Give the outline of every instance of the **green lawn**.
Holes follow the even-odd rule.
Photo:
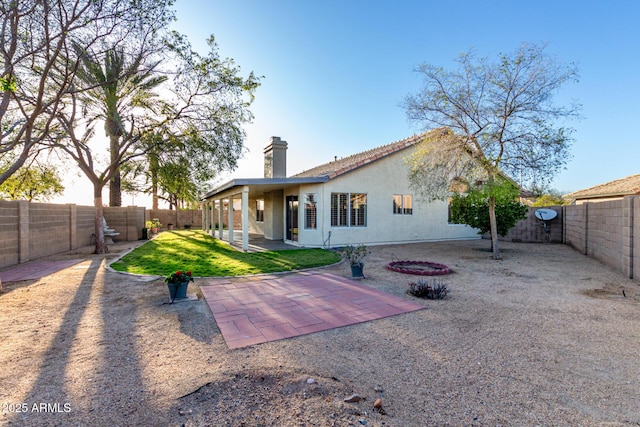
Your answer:
[[[150,275],[167,275],[178,270],[191,271],[195,277],[232,276],[287,271],[333,264],[340,260],[340,255],[323,249],[300,249],[251,253],[239,252],[200,230],[177,230],[163,232],[154,239],[139,247],[110,266],[118,271]]]

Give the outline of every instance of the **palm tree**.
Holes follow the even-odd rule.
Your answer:
[[[127,116],[132,115],[133,109],[145,109],[153,111],[160,105],[153,90],[166,80],[166,76],[158,76],[155,71],[159,62],[149,65],[143,64],[147,55],[144,51],[134,55],[129,63],[122,48],[112,48],[105,52],[102,65],[99,57],[83,51],[78,53],[82,61],[78,76],[87,88],[83,93],[83,100],[86,105],[95,107],[95,116],[90,120],[103,119],[104,123],[105,134],[109,138],[110,148],[111,165],[118,165],[122,154],[121,149],[123,140],[130,140],[134,135],[133,119],[129,117],[129,130],[126,125]],[[118,166],[110,181],[110,206],[121,206],[121,178]]]

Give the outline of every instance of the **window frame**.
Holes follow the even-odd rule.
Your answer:
[[[312,230],[317,229],[317,219],[318,221],[317,212],[317,195],[314,193],[304,193],[304,216],[305,220],[304,227],[306,229]]]
[[[330,221],[331,227],[367,227],[368,219],[368,210],[367,193],[351,192],[331,192],[330,199]]]
[[[413,215],[413,194],[393,194],[393,215]]]
[[[256,218],[256,222],[264,222],[264,199],[256,199]]]

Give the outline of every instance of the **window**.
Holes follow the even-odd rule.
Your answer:
[[[305,229],[317,229],[317,209],[316,194],[305,194],[304,204],[305,214]]]
[[[366,226],[366,194],[351,194],[350,203],[350,226]]]
[[[413,211],[412,195],[393,195],[393,214],[402,215],[412,215]]]
[[[347,226],[347,214],[348,212],[347,207],[348,193],[331,193],[331,226]]]
[[[412,195],[404,195],[403,198],[403,214],[406,215],[412,215],[413,211],[412,204]]]
[[[259,222],[264,222],[264,200],[260,199],[256,201],[256,221]]]
[[[402,214],[402,195],[394,195],[393,198],[393,214]]]
[[[367,195],[360,193],[331,193],[331,226],[366,226],[367,222]]]

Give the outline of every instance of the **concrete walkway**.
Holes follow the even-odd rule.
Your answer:
[[[5,270],[0,272],[0,279],[4,282],[9,282],[36,279],[40,278],[72,266],[84,260],[80,259],[74,259],[72,260],[51,261],[39,260],[31,261],[13,266]]]
[[[231,349],[312,333],[423,309],[425,306],[376,290],[358,282],[328,273],[306,272],[276,276],[260,276],[238,279],[206,279],[206,283],[201,282],[201,290],[210,308],[227,345]]]

